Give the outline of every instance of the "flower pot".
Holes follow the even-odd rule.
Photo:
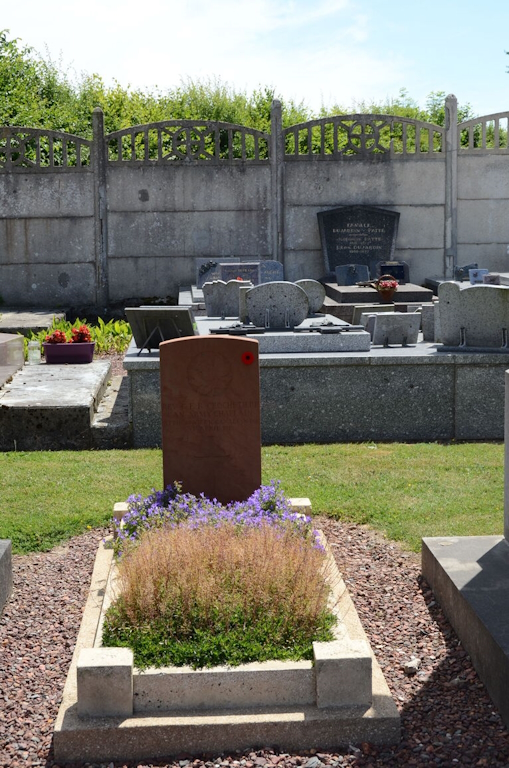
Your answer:
[[[85,363],[92,363],[95,345],[95,342],[83,342],[81,343],[59,343],[55,344],[47,343],[42,343],[47,364],[63,364],[68,363],[72,364]]]

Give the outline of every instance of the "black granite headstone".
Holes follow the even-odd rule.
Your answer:
[[[382,261],[377,264],[377,275],[379,276],[389,274],[401,284],[404,284],[410,282],[409,275],[409,264],[403,261]]]
[[[325,270],[328,275],[334,275],[337,266],[354,263],[367,265],[372,278],[376,277],[376,266],[379,261],[394,260],[394,254],[400,213],[372,206],[354,205],[337,208],[317,213],[325,265]]]
[[[355,285],[359,282],[365,282],[370,280],[369,270],[367,266],[363,264],[349,264],[345,265],[337,266],[335,271],[337,284],[343,286],[348,286]]]

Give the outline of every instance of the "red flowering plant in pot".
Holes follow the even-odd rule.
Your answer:
[[[71,339],[67,339],[65,332],[60,330],[55,330],[46,336],[42,346],[48,364],[67,363],[91,363],[93,358],[95,343],[91,338],[91,333],[89,328],[84,324],[76,328],[72,328],[71,333]]]

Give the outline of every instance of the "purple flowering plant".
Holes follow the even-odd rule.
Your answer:
[[[132,495],[127,499],[129,510],[124,516],[122,522],[113,521],[115,528],[115,551],[119,556],[131,546],[138,543],[143,533],[154,528],[175,527],[184,524],[191,529],[209,525],[216,527],[226,524],[233,524],[237,527],[259,527],[270,525],[286,530],[290,528],[301,534],[303,538],[310,539],[314,547],[322,549],[317,532],[312,529],[311,518],[302,514],[294,512],[280,485],[280,481],[272,480],[268,485],[262,485],[245,501],[223,505],[215,499],[209,499],[203,494],[197,496],[184,492],[180,483],[176,481],[161,491],[153,490],[148,496]]]

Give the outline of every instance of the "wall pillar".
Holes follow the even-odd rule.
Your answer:
[[[93,132],[92,164],[94,176],[94,226],[96,281],[96,303],[98,307],[107,307],[109,303],[107,237],[107,210],[106,187],[106,152],[104,138],[104,116],[101,108],[95,108],[92,116]]]
[[[454,274],[454,267],[457,263],[457,210],[458,188],[457,174],[458,144],[457,98],[450,93],[445,100],[445,215],[444,242],[444,277],[452,279]]]
[[[271,206],[272,228],[272,258],[281,262],[285,268],[284,249],[284,147],[282,129],[282,110],[280,101],[273,100],[271,107],[270,165],[271,169],[271,192],[272,202]]]

